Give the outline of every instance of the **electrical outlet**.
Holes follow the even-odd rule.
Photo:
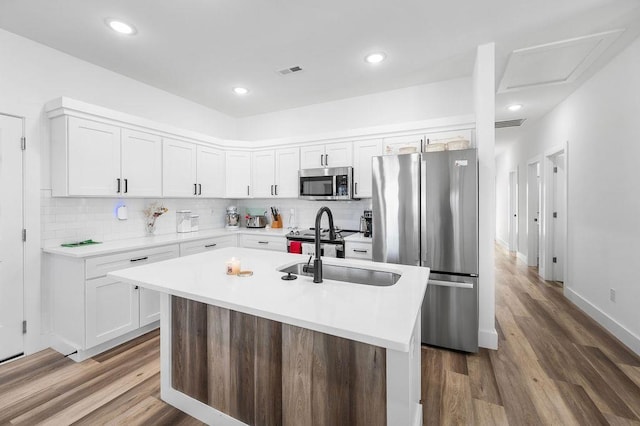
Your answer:
[[[610,290],[610,299],[612,302],[616,302],[616,290],[612,288]]]

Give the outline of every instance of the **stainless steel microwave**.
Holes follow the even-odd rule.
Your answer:
[[[303,169],[299,171],[299,198],[313,200],[349,200],[353,198],[353,167],[338,167],[336,168],[325,168]]]

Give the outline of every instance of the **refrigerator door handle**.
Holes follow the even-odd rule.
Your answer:
[[[427,165],[426,159],[422,155],[420,163],[420,226],[421,230],[420,241],[420,261],[425,262],[428,260],[427,255],[427,234],[426,229],[427,225],[426,210],[426,187]],[[422,265],[426,267],[431,265]]]
[[[444,287],[453,287],[469,289],[473,289],[474,285],[473,283],[463,282],[444,281],[440,280],[429,280],[428,283],[430,285],[434,285]]]

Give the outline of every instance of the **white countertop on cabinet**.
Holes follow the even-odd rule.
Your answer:
[[[364,237],[364,234],[360,233],[356,233],[351,235],[344,238],[345,243],[346,242],[350,242],[365,243],[372,244],[372,238],[370,237]]]
[[[243,248],[231,247],[142,266],[111,272],[109,276],[150,289],[317,331],[406,353],[416,342],[412,342],[414,327],[428,283],[429,268],[348,259],[324,258],[323,263],[380,270],[403,274],[394,285],[385,287],[356,284],[325,279],[323,283],[314,284],[312,277],[300,276],[295,281],[285,281],[281,279],[284,274],[276,269],[305,261],[300,255]],[[242,270],[253,270],[253,277],[226,276],[225,262],[233,257],[240,259]]]
[[[244,234],[251,235],[257,235],[284,236],[288,233],[288,229],[258,228],[241,228],[237,229],[215,228],[217,229],[201,230],[196,232],[164,234],[134,238],[110,241],[98,244],[76,247],[49,246],[42,249],[45,253],[67,256],[78,258],[82,258],[115,253],[124,251],[148,248],[199,240],[209,238],[230,235]]]

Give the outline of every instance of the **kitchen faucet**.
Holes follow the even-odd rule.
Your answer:
[[[322,263],[320,254],[321,252],[321,221],[323,213],[326,212],[328,217],[329,224],[330,240],[334,240],[336,236],[335,235],[332,212],[328,207],[324,206],[317,211],[315,226],[315,257],[313,269],[314,278],[313,283],[322,283]]]

